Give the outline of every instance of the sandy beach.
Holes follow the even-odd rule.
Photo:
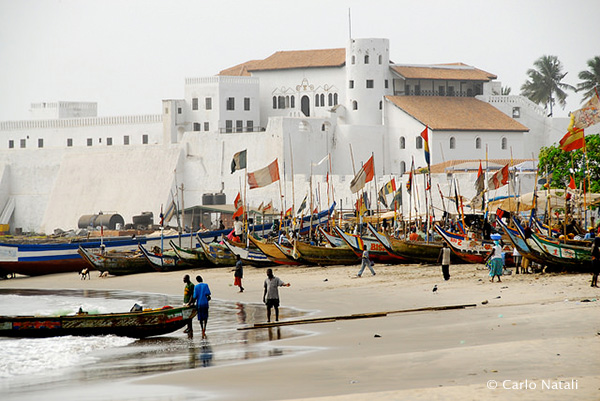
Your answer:
[[[264,346],[300,350],[290,355],[209,368],[180,371],[133,379],[127,385],[142,389],[134,399],[143,399],[142,395],[154,387],[172,389],[173,397],[154,395],[151,399],[294,400],[455,400],[509,399],[534,400],[592,400],[600,397],[600,300],[600,289],[590,287],[590,274],[525,274],[504,276],[502,283],[490,283],[485,267],[477,265],[452,265],[450,281],[443,281],[440,266],[400,265],[376,265],[376,277],[365,272],[362,278],[355,278],[358,266],[313,267],[275,267],[275,275],[292,286],[280,289],[282,308],[291,307],[310,312],[309,318],[399,311],[416,308],[476,304],[465,309],[400,313],[389,313],[385,316],[295,326],[311,334],[270,342]],[[60,288],[119,289],[177,295],[183,292],[182,276],[201,274],[213,293],[213,298],[248,303],[261,304],[265,270],[245,266],[243,284],[246,290],[240,294],[234,286],[231,267],[101,278],[93,271],[91,280],[82,281],[76,273],[9,279],[0,282],[0,288]],[[287,320],[284,308],[279,320]]]

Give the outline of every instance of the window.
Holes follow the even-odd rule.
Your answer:
[[[233,129],[233,124],[232,120],[226,120],[226,133],[231,133]]]
[[[26,139],[21,139],[20,142],[20,148],[26,148]]]
[[[414,94],[417,96],[421,95],[420,94],[420,85],[415,85]]]
[[[198,110],[198,98],[192,98],[192,110]]]
[[[477,137],[475,141],[475,148],[477,149],[481,149],[481,138]]]
[[[167,107],[165,107],[164,113],[167,114],[169,114],[169,108]]]
[[[449,88],[448,86],[448,92],[447,96],[454,96],[455,94],[454,87],[450,86]]]
[[[194,122],[193,125],[193,131],[200,131],[201,124],[197,122]]]
[[[244,109],[245,111],[249,111],[250,109],[250,98],[246,97],[244,99]]]
[[[241,120],[236,120],[236,132],[242,132],[243,130],[243,121]]]
[[[73,139],[71,138],[67,138],[67,147],[72,147],[73,145]]]
[[[389,82],[386,78],[384,81],[384,88],[387,88],[385,89],[389,88]]]
[[[113,141],[112,137],[107,137],[106,142],[107,146],[111,146],[113,145]]]
[[[124,145],[129,145],[130,143],[130,139],[129,135],[125,135],[123,138],[124,142]]]
[[[315,97],[315,107],[319,107],[320,105],[320,101],[319,103],[320,98],[318,94],[316,94]]]
[[[369,64],[369,55],[365,55],[364,58],[364,64]]]
[[[372,80],[366,80],[366,88],[373,88],[374,86],[374,81]]]
[[[445,86],[439,86],[438,89],[439,96],[445,96]]]
[[[351,64],[355,64],[356,57],[353,55],[351,59]]]
[[[180,107],[178,107],[178,114],[182,114],[182,108]]]
[[[349,88],[352,89],[354,88],[354,80],[349,80]]]
[[[379,110],[382,110],[382,101],[379,101]]]
[[[210,97],[206,97],[205,100],[205,109],[208,110],[212,110],[212,98]]]
[[[252,120],[248,120],[247,122],[246,120],[246,128],[247,132],[253,132],[254,130],[253,126],[253,122]]]
[[[272,103],[273,109],[277,109],[277,97],[275,96],[273,96]]]
[[[378,58],[378,64],[380,64],[381,66],[382,62],[382,55],[379,55]]]
[[[285,100],[284,96],[279,96],[278,99],[278,108],[280,109],[284,109],[285,107]]]
[[[406,171],[406,163],[403,161],[401,161],[400,164],[400,175],[403,175]]]
[[[357,101],[352,101],[352,109],[354,110],[358,110],[358,105]]]
[[[326,95],[322,94],[320,96],[320,101],[321,107],[324,107],[325,105],[325,96]]]
[[[290,106],[291,108],[295,108],[295,96],[292,95],[290,99]]]
[[[148,136],[149,135],[146,134],[142,135],[142,144],[148,144]]]
[[[285,97],[285,108],[289,108],[290,106],[290,97],[289,95]]]
[[[204,131],[209,131],[209,122],[204,122]]]
[[[93,144],[93,139],[91,138],[87,138],[87,146],[92,146]]]
[[[400,149],[405,149],[405,145],[406,145],[405,137],[403,136],[402,135],[399,139],[399,143]]]
[[[38,138],[38,148],[42,148],[44,147],[44,143],[43,138]]]
[[[333,95],[334,94],[330,93],[328,95],[328,106],[332,106],[333,104]]]
[[[14,148],[14,140],[9,140],[8,142],[8,146],[10,149]]]
[[[334,93],[334,105],[337,105],[338,103],[338,94],[336,93]]]
[[[226,110],[231,111],[235,110],[235,98],[231,97],[228,97],[226,103]]]
[[[501,140],[501,148],[502,150],[506,150],[508,148],[507,143],[507,138],[505,137],[504,136]]]
[[[520,107],[513,107],[512,112],[512,118],[520,118]]]
[[[417,136],[416,139],[416,149],[422,149],[423,147],[423,138],[421,136]]]
[[[455,137],[450,137],[449,142],[449,148],[451,149],[455,149],[456,145],[456,142]]]

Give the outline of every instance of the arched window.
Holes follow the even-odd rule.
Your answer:
[[[382,55],[379,55],[378,58],[378,62],[381,66],[382,62]]]
[[[319,99],[319,95],[317,93],[315,96],[315,107],[319,107],[320,105]]]
[[[365,55],[364,58],[364,64],[369,64],[369,55]]]
[[[352,109],[354,110],[358,110],[358,104],[356,100],[355,100],[353,101],[352,102]]]
[[[403,175],[406,171],[406,163],[403,161],[401,161],[400,164],[400,175]]]
[[[284,96],[278,96],[278,108],[280,109],[284,109],[285,107],[285,100]]]
[[[405,141],[405,137],[403,136],[402,135],[399,139],[399,145],[400,149],[405,149],[405,145],[406,145]]]
[[[273,96],[273,109],[277,109],[277,97],[275,96]]]
[[[334,94],[330,93],[328,95],[328,106],[333,106],[333,95]]]
[[[285,107],[288,108],[290,107],[290,99],[289,95],[285,97]]]
[[[355,59],[356,59],[354,55],[353,55],[351,59],[351,64],[355,64]]]
[[[455,149],[456,143],[455,137],[450,137],[449,142],[449,148],[451,149]]]
[[[477,149],[481,149],[481,138],[477,137],[475,140],[475,148]]]
[[[501,140],[501,148],[502,150],[506,150],[508,148],[507,143],[507,138],[505,137],[504,136]]]
[[[422,149],[423,147],[423,138],[421,136],[417,136],[416,139],[416,149]]]
[[[293,94],[290,99],[290,106],[291,108],[295,108],[295,97]]]
[[[325,96],[326,95],[322,94],[320,96],[320,103],[323,108],[325,105]]]
[[[338,94],[336,93],[334,93],[334,105],[337,105],[338,103]]]

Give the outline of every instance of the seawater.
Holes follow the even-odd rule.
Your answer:
[[[110,336],[76,337],[70,336],[36,339],[21,339],[0,337],[0,400],[15,399],[87,399],[75,390],[81,386],[86,388],[147,375],[185,369],[205,368],[250,359],[285,355],[292,351],[279,347],[266,347],[262,345],[269,341],[301,335],[302,332],[289,328],[282,328],[239,331],[238,326],[265,321],[265,309],[263,305],[226,302],[212,299],[206,340],[201,340],[199,324],[194,320],[195,337],[190,337],[181,330],[167,335],[144,339]],[[26,290],[0,289],[0,315],[66,315],[75,313],[80,309],[92,313],[127,312],[137,303],[145,308],[155,308],[167,305],[181,305],[181,297],[123,291],[67,290]],[[288,318],[304,315],[299,310],[281,309],[282,317]],[[124,393],[120,394],[104,394],[114,400],[132,399]],[[100,399],[105,398],[96,392],[97,397],[88,399]]]

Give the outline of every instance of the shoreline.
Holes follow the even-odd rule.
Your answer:
[[[269,400],[296,399],[382,399],[512,399],[592,399],[600,389],[600,363],[597,354],[600,349],[600,322],[598,316],[600,290],[589,287],[590,274],[525,274],[504,276],[501,283],[490,283],[485,267],[478,265],[451,265],[451,280],[444,282],[439,265],[374,265],[377,275],[354,278],[359,266],[301,267],[274,267],[274,274],[292,286],[280,288],[282,312],[279,320],[286,321],[285,307],[311,312],[306,317],[313,318],[462,304],[477,304],[474,308],[403,313],[371,318],[307,324],[293,327],[311,334],[269,342],[265,346],[275,348],[291,347],[309,352],[199,369],[172,372],[129,380],[125,386],[143,386],[145,392],[156,385],[172,388],[175,393],[220,399]],[[246,290],[238,294],[231,268],[216,268],[98,278],[98,272],[92,272],[92,280],[80,280],[77,272],[0,281],[1,288],[73,288],[118,289],[183,296],[183,274],[201,275],[216,299],[262,305],[262,286],[266,270],[245,266],[243,284]],[[577,389],[544,389],[542,380],[557,384],[576,381]],[[495,381],[499,388],[487,389],[489,381]],[[537,388],[511,388],[526,385]],[[438,286],[437,293],[431,292],[434,285]],[[210,318],[207,332],[210,339]]]

